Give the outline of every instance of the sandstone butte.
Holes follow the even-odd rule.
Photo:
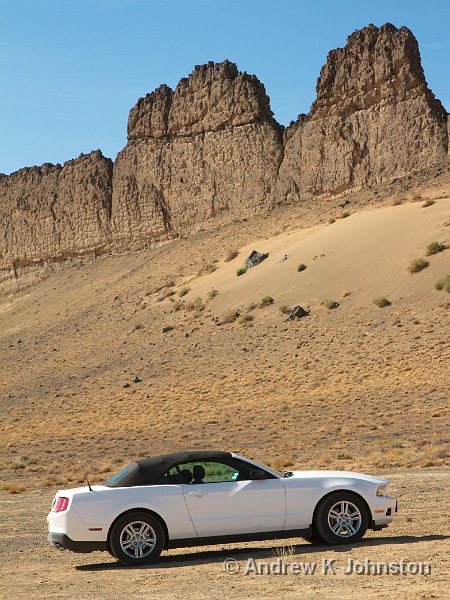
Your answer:
[[[317,97],[307,115],[301,115],[285,129],[275,121],[264,86],[254,75],[241,73],[230,61],[196,66],[190,76],[181,80],[174,91],[165,84],[138,101],[128,118],[128,143],[113,163],[98,150],[61,165],[46,164],[0,176],[0,291],[11,291],[22,287],[69,259],[144,247],[153,243],[239,219],[279,205],[313,201],[315,197],[336,195],[386,182],[448,160],[449,133],[447,112],[429,89],[422,68],[417,41],[409,29],[386,24],[379,28],[371,25],[350,35],[345,47],[331,51],[317,81]]]

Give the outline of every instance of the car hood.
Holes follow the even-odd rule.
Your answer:
[[[352,479],[363,480],[378,485],[387,485],[387,480],[377,477],[365,474],[352,472],[340,471],[329,471],[321,470],[319,471],[292,471],[292,475],[291,479]]]

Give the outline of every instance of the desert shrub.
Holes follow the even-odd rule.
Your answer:
[[[285,305],[281,305],[279,309],[282,314],[288,314],[293,311],[292,310],[289,306]]]
[[[271,296],[266,296],[261,299],[260,304],[259,303],[260,308],[263,308],[272,304],[273,304],[274,300]]]
[[[199,311],[203,311],[205,307],[204,303],[201,297],[196,297],[193,302],[193,306],[194,310]]]
[[[328,309],[336,309],[338,306],[339,308],[339,303],[336,301],[330,298],[323,300],[321,304]]]
[[[424,208],[431,206],[436,203],[434,202],[436,201],[429,199],[427,200],[422,205],[423,209]]]
[[[236,271],[236,275],[239,276],[240,276],[246,273],[247,271],[246,267],[242,267],[240,268]]]
[[[183,302],[180,300],[178,300],[174,302],[173,306],[174,310],[178,312],[183,306]]]
[[[344,219],[350,216],[350,212],[346,211],[344,211],[341,215],[341,219]]]
[[[197,273],[198,276],[209,274],[215,271],[217,267],[216,266],[213,262],[204,262]]]
[[[298,265],[297,270],[299,272],[303,271],[308,267],[303,263],[302,263]]]
[[[335,223],[336,219],[335,218],[331,218],[328,220],[328,224],[330,225],[334,223]]]
[[[103,473],[101,474],[107,473],[111,471],[111,467],[108,465],[103,465],[98,469],[99,473]]]
[[[178,295],[180,298],[188,294],[191,289],[190,287],[183,287],[179,290]]]
[[[257,308],[257,304],[255,303],[250,303],[247,308],[247,312],[250,312],[256,309]]]
[[[446,245],[436,241],[429,244],[428,244],[426,252],[426,256],[430,256],[441,252],[447,249],[448,247]]]
[[[254,315],[249,313],[246,313],[240,316],[239,321],[243,324],[247,324],[254,320]]]
[[[225,313],[224,314],[221,319],[221,323],[226,324],[232,323],[236,321],[236,320],[239,316],[239,313],[235,310],[230,309]]]
[[[210,299],[210,300],[217,296],[219,293],[219,291],[215,289],[211,289],[207,294],[208,299]]]
[[[429,262],[422,258],[417,258],[419,259],[414,259],[409,265],[407,268],[408,272],[412,274],[417,273],[429,266]]]
[[[15,484],[9,483],[11,484],[6,484],[3,486],[3,490],[8,492],[10,494],[18,494],[23,492],[27,489],[24,485],[20,484]]]
[[[383,297],[378,297],[373,300],[373,303],[380,308],[383,308],[391,305],[391,303],[387,298]]]
[[[445,291],[450,293],[450,275],[446,275],[438,280],[435,284],[435,288],[440,291]]]
[[[224,260],[225,262],[229,262],[231,261],[238,256],[239,253],[238,250],[234,249],[229,249],[227,252],[227,253]]]

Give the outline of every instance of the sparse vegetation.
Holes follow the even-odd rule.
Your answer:
[[[183,287],[179,290],[178,295],[180,298],[183,297],[189,293],[191,289],[190,287]]]
[[[326,308],[331,310],[332,309],[337,309],[335,308],[339,307],[339,303],[336,301],[330,298],[326,298],[328,299],[323,300],[321,304]]]
[[[282,314],[288,314],[293,311],[292,310],[289,306],[285,305],[281,305],[279,309]]]
[[[174,302],[173,306],[174,310],[178,312],[182,308],[184,303],[180,300],[178,300]]]
[[[344,219],[350,216],[351,213],[347,211],[344,211],[341,215],[341,219]]]
[[[303,271],[308,267],[303,263],[302,263],[298,265],[297,270],[299,272]]]
[[[222,324],[229,324],[235,322],[236,320],[239,316],[239,312],[235,310],[231,309],[230,309],[222,316],[221,321]]]
[[[424,208],[429,207],[435,204],[435,201],[430,199],[427,199],[422,206]]]
[[[26,491],[26,487],[24,485],[20,484],[15,484],[9,483],[11,484],[6,484],[2,486],[2,489],[10,494],[18,494],[23,492]]]
[[[217,269],[216,265],[212,262],[206,262],[204,263],[203,263],[199,270],[197,274],[199,276],[212,273]]]
[[[387,298],[383,297],[378,297],[373,300],[373,303],[380,308],[383,308],[391,305],[391,303]]]
[[[208,299],[212,300],[214,298],[219,294],[219,291],[216,289],[211,289],[207,294]]]
[[[111,469],[110,465],[102,465],[98,470],[98,472],[103,474],[107,473],[111,471]]]
[[[255,303],[250,303],[247,308],[247,312],[250,312],[256,309],[257,308],[257,304]]]
[[[234,249],[229,249],[226,255],[224,260],[225,262],[229,262],[231,261],[238,256],[239,253],[238,250]]]
[[[336,222],[336,219],[335,218],[331,218],[328,220],[328,224],[330,225]]]
[[[448,246],[439,242],[436,241],[429,244],[428,244],[426,252],[426,256],[430,256],[441,252],[449,248],[448,247]]]
[[[418,273],[429,266],[429,262],[426,260],[422,258],[418,258],[411,261],[411,262],[407,268],[408,272],[412,274]]]
[[[446,275],[438,280],[435,284],[435,289],[441,291],[445,291],[450,293],[450,275]]]
[[[236,272],[236,274],[238,277],[246,273],[247,272],[247,268],[245,267],[240,267]]]
[[[262,308],[266,307],[272,304],[273,304],[274,300],[271,296],[266,296],[261,299],[259,306]]]
[[[255,318],[253,314],[248,313],[242,314],[239,319],[239,322],[243,324],[243,325],[247,325],[251,323],[254,319]]]

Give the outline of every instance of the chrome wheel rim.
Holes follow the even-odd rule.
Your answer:
[[[128,556],[134,559],[141,559],[147,557],[153,550],[156,544],[156,535],[154,530],[148,523],[141,521],[137,521],[127,524],[122,530],[120,536],[120,546],[123,552]]]
[[[339,501],[331,507],[328,513],[328,524],[332,532],[339,537],[346,538],[354,536],[358,531],[360,529],[362,520],[361,513],[357,506],[351,502],[347,501]]]

